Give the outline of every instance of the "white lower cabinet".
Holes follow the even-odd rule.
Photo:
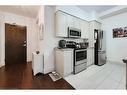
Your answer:
[[[58,73],[63,77],[64,77],[72,73],[73,71],[73,49],[55,49],[55,69],[57,73]]]
[[[92,47],[90,48],[88,48],[87,53],[87,67],[93,64],[94,64],[94,48]]]
[[[36,54],[34,51],[32,54],[32,66],[33,74],[36,75],[38,73],[43,73],[43,54]]]
[[[89,23],[87,21],[81,20],[80,19],[80,24],[81,34],[81,38],[83,38],[88,39],[89,37],[88,32],[89,34]]]

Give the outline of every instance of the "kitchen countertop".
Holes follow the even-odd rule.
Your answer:
[[[86,49],[94,49],[94,47],[89,47]]]
[[[61,48],[55,47],[55,50],[68,51],[73,50],[75,49],[69,48]],[[94,49],[94,47],[87,47],[89,48],[85,48],[88,49]]]
[[[67,51],[71,51],[75,49],[69,48],[61,48],[55,47],[55,50]]]

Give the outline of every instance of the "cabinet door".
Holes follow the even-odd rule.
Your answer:
[[[55,69],[63,78],[64,76],[64,55],[63,51],[57,50],[56,48],[55,53]]]
[[[88,31],[89,39],[89,47],[94,47],[94,41],[95,43],[94,36],[94,31],[95,27],[94,22],[90,22],[89,25],[89,33]]]
[[[80,19],[75,17],[73,17],[74,27],[75,28],[80,29],[81,28],[80,23]]]
[[[94,47],[95,40],[94,39],[94,29],[101,29],[101,23],[100,23],[96,21],[91,21],[89,24],[89,45],[90,47]]]
[[[65,52],[64,53],[64,76],[66,76],[72,73],[73,71],[73,51],[67,51]]]
[[[93,64],[94,64],[94,48],[91,48],[87,50],[87,66],[89,66]]]
[[[98,22],[94,20],[95,21],[91,21],[90,24],[93,26],[90,28],[95,29],[101,29],[101,23]]]
[[[74,27],[74,23],[73,19],[74,17],[70,15],[67,15],[67,27]]]
[[[55,19],[56,25],[55,26],[56,32],[56,36],[65,37],[67,37],[67,14],[66,14],[62,12],[58,11],[56,14]]]
[[[101,29],[101,23],[95,21],[94,24],[95,29]]]
[[[81,29],[80,27],[81,31],[81,38],[89,39],[88,38],[89,27],[89,23],[86,21],[80,20],[80,25]]]
[[[86,27],[85,28],[86,32],[85,33],[85,38],[89,38],[89,34],[88,36],[89,30],[89,22],[86,21],[84,22]]]

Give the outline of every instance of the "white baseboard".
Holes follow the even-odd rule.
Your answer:
[[[1,63],[0,66],[0,68],[6,65],[4,64],[6,63]],[[33,61],[27,61],[27,63],[31,62]]]
[[[122,62],[113,61],[109,60],[107,60],[107,63],[116,64],[122,66],[126,66],[126,64]]]
[[[31,59],[27,59],[27,62],[33,61]]]
[[[112,63],[123,64],[125,63],[122,62],[115,61],[109,60],[107,60],[107,62]]]
[[[32,61],[27,61],[27,63],[32,63]]]
[[[3,63],[1,65],[0,63],[0,68],[6,65]]]

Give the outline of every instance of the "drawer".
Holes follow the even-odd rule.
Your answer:
[[[87,65],[87,63],[84,63],[80,64],[74,67],[74,74],[76,74],[86,69]]]

